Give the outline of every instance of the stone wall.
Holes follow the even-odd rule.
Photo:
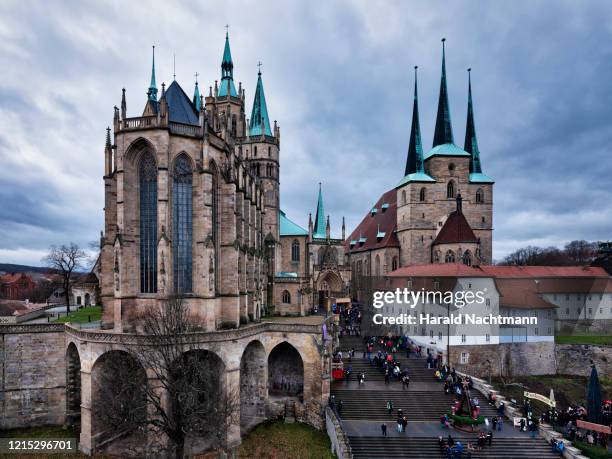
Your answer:
[[[64,325],[50,325],[0,326],[0,429],[47,425],[60,425],[65,422],[66,404],[66,374]]]
[[[588,377],[590,373],[590,364],[591,359],[595,364],[600,376],[610,377],[612,374],[612,346],[579,345],[573,344],[556,344],[557,374],[578,375]]]
[[[532,343],[514,343],[471,346],[452,346],[450,362],[458,370],[479,377],[488,377],[490,371],[493,376],[501,374],[506,375],[536,375],[555,374],[557,369],[555,355],[555,346],[553,342],[536,342]],[[467,353],[467,363],[462,363],[462,353]]]

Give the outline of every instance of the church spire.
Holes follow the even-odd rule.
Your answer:
[[[405,175],[417,172],[424,172],[423,163],[423,151],[422,147],[420,127],[418,107],[417,73],[418,65],[413,68],[415,72],[414,95],[412,123],[410,137],[407,160],[406,164]]]
[[[314,228],[314,232],[313,237],[318,238],[325,238],[326,234],[326,223],[324,210],[322,193],[321,182],[319,182],[319,189],[317,207],[315,217]]]
[[[447,87],[445,61],[445,38],[442,38],[443,53],[442,60],[442,69],[439,99],[434,135],[433,147],[443,144],[450,143],[454,143],[452,129],[449,105]]]
[[[153,101],[157,101],[157,91],[155,73],[155,47],[153,44],[152,49],[152,69],[150,85],[147,92],[148,96],[149,99]]]
[[[263,84],[261,76],[261,68],[258,72],[258,78],[250,122],[249,131],[250,136],[259,136],[263,134],[267,136],[272,136],[271,128],[267,110],[267,106],[265,98]],[[261,62],[257,65],[261,66]]]
[[[201,101],[199,88],[197,79],[198,75],[197,71],[195,74],[195,85],[193,99],[193,103],[194,107],[197,112],[200,112],[201,105]]]
[[[234,84],[233,77],[233,63],[230,49],[228,29],[226,31],[226,35],[224,51],[221,66],[222,72],[222,76],[219,88],[218,97],[230,96],[234,97],[238,97]]]
[[[470,153],[471,157],[469,169],[470,173],[482,173],[482,171],[475,127],[472,101],[471,80],[471,67],[468,70],[468,107],[465,138],[464,149],[466,152]]]

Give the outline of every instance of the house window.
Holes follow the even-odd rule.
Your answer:
[[[433,330],[430,330],[430,338],[433,338],[434,333]]]
[[[453,251],[452,250],[448,250],[446,253],[445,258],[445,262],[448,263],[454,263],[455,261],[455,255]]]
[[[174,289],[176,293],[186,293],[192,291],[192,169],[191,162],[186,155],[181,155],[176,160],[173,173],[172,206],[172,212],[173,230],[172,234]]]
[[[440,281],[438,280],[434,280],[433,284],[433,288],[436,290],[439,290],[440,286]]]
[[[421,187],[419,197],[421,202],[424,202],[426,199],[426,189]]]
[[[483,191],[482,189],[478,189],[476,192],[476,203],[483,203],[484,199],[483,198]]]
[[[299,262],[300,256],[300,245],[298,241],[294,240],[292,244],[291,254],[291,258],[292,262]]]
[[[588,308],[588,314],[591,315],[592,315],[592,308]]]
[[[460,363],[463,364],[468,364],[469,362],[469,353],[465,352],[462,352],[460,356]]]
[[[452,181],[450,181],[447,186],[447,197],[448,199],[452,199],[455,198],[455,189],[454,182]]]
[[[392,262],[392,271],[395,271],[398,267],[398,261],[397,257],[393,257]]]
[[[486,334],[485,337],[486,342],[490,342],[490,334]]]
[[[472,265],[472,256],[470,251],[468,250],[466,250],[462,258],[463,264],[470,266]],[[470,287],[471,289],[471,285],[470,283]]]
[[[291,302],[291,297],[290,293],[286,290],[284,290],[282,294],[282,302],[286,304],[290,304]]]
[[[464,343],[466,342],[466,336],[467,335],[463,334],[461,336],[461,342]]]
[[[438,335],[438,339],[441,340],[442,340],[442,332],[439,332]]]
[[[405,190],[402,190],[402,195],[401,193],[402,199],[402,204],[406,205],[406,194]]]

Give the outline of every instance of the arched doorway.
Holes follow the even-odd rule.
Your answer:
[[[77,427],[80,425],[81,409],[81,364],[79,354],[75,344],[71,342],[68,346],[66,353],[66,424]]]
[[[268,357],[268,393],[270,396],[287,397],[297,397],[301,399],[303,397],[304,375],[304,366],[302,358],[296,348],[287,342],[282,342],[272,349]]]
[[[104,354],[96,361],[92,370],[92,414],[92,421],[91,432],[97,447],[107,447],[118,437],[124,438],[131,434],[143,434],[147,418],[147,399],[146,395],[147,377],[144,369],[138,360],[126,351],[113,350]],[[146,440],[142,438],[135,441],[144,445]]]
[[[261,342],[257,341],[252,341],[245,349],[241,358],[240,367],[240,419],[241,429],[243,432],[247,430],[252,426],[265,419],[265,404],[268,392],[267,387],[267,365],[265,349]]]
[[[91,298],[89,293],[86,293],[85,296],[85,306],[91,306]]]
[[[325,308],[327,303],[327,299],[331,298],[344,296],[345,293],[343,283],[341,277],[335,271],[328,271],[321,274],[317,282],[317,286],[318,304],[320,308]]]

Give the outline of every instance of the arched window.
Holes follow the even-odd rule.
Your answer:
[[[290,304],[291,302],[291,297],[290,293],[286,290],[285,289],[282,293],[282,302],[286,304]]]
[[[393,257],[392,260],[392,271],[395,271],[398,267],[398,261],[397,257]]]
[[[470,251],[468,250],[466,250],[463,255],[463,264],[470,266],[472,265],[472,255]]]
[[[151,153],[147,152],[141,159],[139,164],[140,232],[140,291],[143,293],[157,293],[157,167],[154,159]]]
[[[446,253],[445,260],[446,263],[454,263],[455,261],[455,255],[453,251],[452,250],[448,250]]]
[[[298,241],[294,240],[292,244],[291,253],[291,258],[292,262],[299,262],[300,256],[300,245]]]
[[[484,195],[483,190],[479,188],[476,192],[476,203],[483,203],[484,201]]]
[[[231,124],[231,131],[234,136],[236,135],[237,131],[237,118],[235,114],[232,115]]]
[[[405,205],[406,203],[406,191],[404,190],[403,189],[401,194],[402,198],[402,204]]]
[[[426,199],[426,190],[424,187],[420,189],[420,193],[419,196],[420,202],[424,202]]]
[[[254,146],[253,149],[253,153],[254,157],[257,157],[257,146]]]
[[[450,181],[447,186],[447,198],[450,199],[455,198],[455,189],[454,182],[452,181]]]
[[[376,255],[375,262],[375,273],[373,273],[377,276],[380,276],[381,272],[380,271],[380,260],[379,255]]]
[[[258,162],[256,166],[257,176],[260,176],[261,174],[260,165]]]
[[[173,252],[173,259],[174,289],[175,293],[187,293],[192,291],[192,169],[191,162],[187,156],[181,154],[174,163],[172,196],[173,228],[172,238]]]

